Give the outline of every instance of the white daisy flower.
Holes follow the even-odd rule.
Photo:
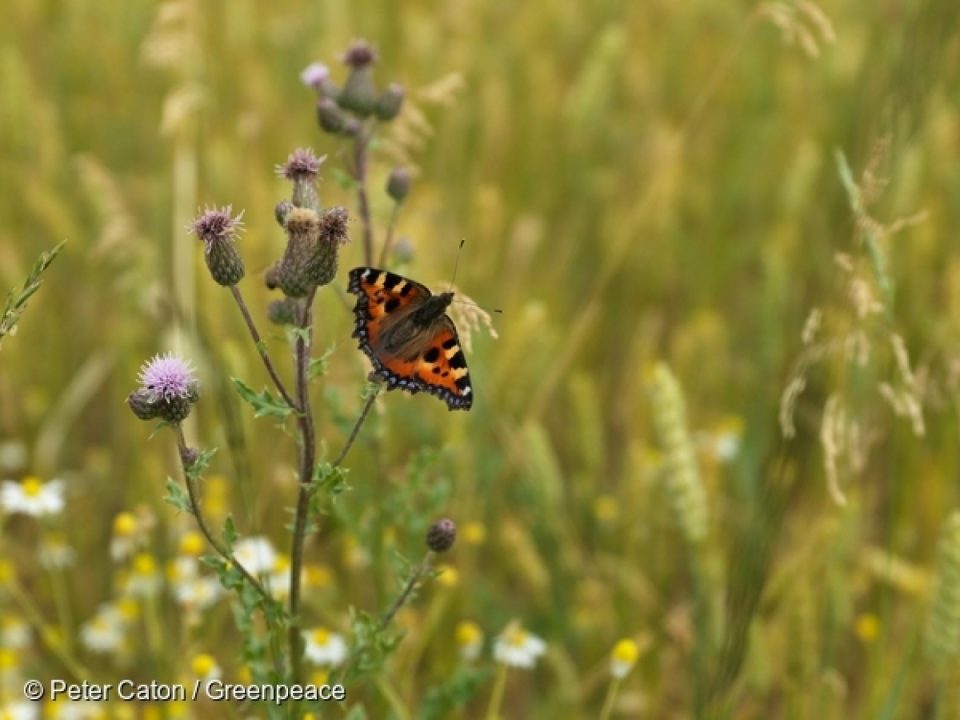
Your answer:
[[[314,664],[333,667],[341,664],[347,658],[347,644],[340,634],[334,633],[323,627],[317,627],[304,633],[306,643],[305,650],[305,657]]]
[[[8,514],[21,513],[36,517],[40,517],[59,514],[63,510],[64,504],[64,485],[63,481],[55,479],[45,483],[35,476],[27,476],[19,483],[8,481],[4,482],[0,491],[0,505]]]
[[[537,659],[545,653],[547,646],[544,640],[526,631],[518,625],[510,625],[494,642],[493,654],[496,661],[512,667],[533,668]]]
[[[191,662],[191,669],[195,677],[205,685],[222,677],[222,671],[216,660],[212,655],[206,653],[202,653],[195,656]]]
[[[68,568],[74,563],[76,555],[75,551],[60,533],[48,533],[41,542],[38,555],[40,563],[46,568],[54,570]]]
[[[116,563],[126,559],[141,548],[146,538],[146,534],[137,517],[132,512],[119,512],[114,519],[112,536],[110,542],[109,550],[111,557]]]
[[[31,630],[29,625],[20,617],[12,614],[4,614],[0,620],[0,644],[7,649],[21,649],[29,645],[31,638]]]
[[[618,679],[622,679],[632,670],[636,663],[639,656],[639,648],[636,642],[630,639],[621,639],[614,647],[611,653],[610,662],[610,671],[613,677]]]
[[[258,536],[239,540],[234,547],[234,555],[238,563],[252,575],[256,576],[269,573],[274,568],[277,558],[277,554],[268,538]]]
[[[136,597],[147,597],[155,594],[160,590],[162,579],[155,560],[150,553],[143,552],[137,554],[132,560],[130,572],[126,580],[125,592]]]
[[[123,649],[125,642],[125,632],[127,625],[127,619],[121,609],[113,604],[104,604],[99,607],[94,617],[81,626],[80,635],[82,643],[92,652],[101,653],[108,653],[117,652]]]
[[[39,717],[39,708],[42,706],[38,703],[24,702],[16,702],[8,704],[0,705],[0,717],[4,720],[34,720]]]
[[[223,589],[218,579],[212,576],[194,577],[175,583],[173,588],[176,601],[185,608],[192,611],[198,611],[206,609],[215,604],[223,594]]]
[[[267,579],[267,586],[273,596],[277,599],[283,601],[289,597],[290,589],[290,558],[285,554],[278,555],[271,573]]]
[[[471,662],[477,659],[482,651],[484,636],[482,630],[476,623],[469,621],[461,621],[456,627],[455,633],[456,641],[461,658],[467,662]]]

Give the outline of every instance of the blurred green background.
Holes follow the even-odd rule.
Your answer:
[[[549,643],[548,657],[533,672],[511,672],[502,715],[511,718],[597,717],[605,693],[607,653],[619,637],[633,637],[642,649],[638,668],[624,680],[613,716],[668,718],[716,713],[738,718],[960,717],[956,640],[940,655],[923,638],[960,630],[960,599],[935,629],[927,629],[941,527],[958,502],[960,259],[955,251],[960,203],[960,8],[954,0],[860,2],[508,2],[497,0],[315,2],[4,0],[0,13],[0,289],[18,285],[41,250],[69,240],[13,336],[0,349],[0,437],[9,451],[3,478],[62,476],[69,484],[63,531],[81,560],[70,579],[72,614],[79,623],[112,593],[117,568],[106,553],[116,513],[144,506],[157,517],[150,548],[163,561],[186,523],[161,501],[164,476],[177,472],[172,442],[133,419],[123,402],[144,359],[174,347],[193,357],[207,392],[188,431],[199,445],[220,447],[214,463],[243,534],[267,534],[282,548],[295,491],[293,438],[248,411],[228,390],[230,375],[258,388],[267,381],[229,296],[207,278],[198,241],[184,230],[199,206],[230,204],[245,211],[243,291],[259,319],[271,297],[259,277],[283,249],[272,209],[290,190],[273,169],[297,146],[328,154],[321,198],[355,210],[354,196],[335,181],[347,147],[316,127],[313,93],[297,77],[309,61],[322,60],[343,80],[339,55],[353,38],[366,37],[379,50],[378,83],[402,82],[409,100],[399,120],[382,128],[370,178],[374,219],[382,229],[392,209],[382,185],[394,164],[411,164],[418,175],[398,225],[414,252],[402,271],[436,288],[449,281],[460,239],[466,239],[456,285],[481,306],[505,310],[494,318],[499,340],[477,331],[468,354],[476,396],[473,412],[451,414],[432,397],[388,394],[348,460],[352,489],[308,548],[309,558],[334,572],[333,586],[307,602],[314,619],[345,631],[351,604],[374,612],[386,605],[402,575],[392,552],[417,560],[429,513],[448,515],[474,532],[448,558],[458,577],[451,588],[425,588],[406,621],[409,634],[387,670],[415,718],[427,688],[444,680],[455,655],[453,625],[471,618],[492,638],[514,617]],[[344,305],[345,271],[363,261],[357,224],[341,258],[340,287],[317,298],[317,354],[335,343],[328,374],[316,387],[320,435],[331,457],[355,414],[367,366],[350,337],[352,317]],[[683,484],[655,428],[650,365],[664,361],[683,389],[698,485],[707,499],[707,540],[690,545],[683,535]],[[21,518],[9,518],[3,547],[42,613],[54,614],[43,575],[33,561],[39,529]],[[233,676],[230,614],[220,606],[219,621],[180,638],[184,652],[210,651]],[[357,692],[372,717],[394,716],[370,682]],[[57,672],[40,645],[24,662],[34,675]],[[482,684],[461,717],[482,717],[490,689]],[[290,377],[283,333],[273,329],[270,349]],[[176,673],[170,657],[166,665],[140,658],[142,672]],[[117,677],[109,658],[89,657],[102,676]],[[854,186],[844,188],[837,153],[851,166]],[[782,400],[798,378],[804,383],[795,403]],[[349,559],[355,545],[371,556],[358,566]]]

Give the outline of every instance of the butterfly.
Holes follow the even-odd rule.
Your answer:
[[[433,294],[423,285],[394,273],[369,267],[357,267],[350,272],[348,290],[356,295],[354,337],[358,339],[360,347],[373,363],[375,375],[385,380],[389,389],[401,388],[411,393],[428,392],[444,400],[450,410],[459,409],[470,410],[473,400],[473,391],[466,362],[453,321],[445,312],[453,299],[453,292]]]

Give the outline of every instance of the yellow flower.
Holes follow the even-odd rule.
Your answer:
[[[5,673],[11,670],[16,669],[19,665],[19,656],[15,650],[8,648],[0,648],[0,674]]]
[[[471,621],[462,621],[457,624],[455,631],[456,642],[461,656],[464,660],[471,661],[476,659],[479,655],[482,649],[484,637],[482,629],[475,623]]]
[[[880,628],[879,618],[874,613],[860,613],[855,620],[855,632],[862,642],[870,642],[878,636]]]
[[[145,576],[149,576],[156,573],[156,562],[153,556],[149,553],[143,552],[136,555],[133,560],[132,564],[133,572],[138,575]]]
[[[319,686],[326,685],[328,682],[330,677],[330,673],[328,669],[323,668],[315,671],[310,677],[310,683],[315,686]]]
[[[113,530],[114,534],[121,537],[131,537],[136,534],[138,527],[138,522],[136,516],[129,512],[121,512],[114,517]]]
[[[228,508],[228,498],[229,482],[226,477],[221,474],[213,474],[206,478],[204,482],[204,509],[211,517],[220,518],[226,515]]]
[[[487,538],[487,530],[483,523],[476,521],[470,521],[465,524],[462,530],[461,535],[463,539],[467,544],[480,546],[485,543]]]
[[[6,560],[0,559],[0,586],[9,585],[15,578],[15,569],[12,563]]]
[[[436,580],[443,587],[451,589],[456,587],[459,583],[459,573],[455,567],[447,564],[442,564],[435,567],[438,574]]]
[[[636,642],[629,638],[625,638],[617,642],[611,653],[611,674],[618,679],[624,677],[630,672],[637,662],[639,655],[639,648]]]
[[[220,677],[221,671],[215,659],[212,655],[206,653],[202,653],[197,655],[192,659],[191,668],[194,675],[198,678],[205,680],[216,679]]]
[[[309,564],[304,569],[303,579],[307,587],[318,588],[322,588],[330,586],[333,581],[333,572],[329,566],[324,564]]]
[[[203,553],[205,546],[205,541],[203,537],[199,532],[193,531],[188,531],[181,536],[179,543],[179,554],[187,556],[196,557]]]
[[[618,519],[620,512],[620,505],[617,499],[611,495],[607,494],[601,494],[595,497],[593,504],[593,512],[596,519],[603,524],[609,524],[614,522]]]
[[[122,618],[128,623],[137,619],[140,614],[139,604],[135,600],[128,598],[120,600],[117,604],[117,608]]]

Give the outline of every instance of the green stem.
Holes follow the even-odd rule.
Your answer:
[[[288,405],[300,413],[301,409],[291,396],[279,376],[266,350],[266,346],[261,337],[238,287],[234,285],[229,288],[239,308],[260,356],[266,369],[278,391]]]
[[[387,701],[391,708],[395,717],[399,720],[410,720],[411,716],[408,710],[396,691],[389,682],[385,675],[381,674],[376,677],[376,684],[381,693]]]
[[[183,460],[187,448],[183,433],[182,426],[178,424],[176,430],[178,444],[190,505],[191,512],[195,517],[198,527],[208,542],[221,558],[237,569],[246,580],[258,593],[267,605],[274,602],[273,598],[259,581],[244,568],[236,559],[232,553],[217,538],[212,531],[201,511],[199,495],[195,480]]]
[[[397,613],[403,606],[406,602],[422,576],[430,567],[434,554],[432,551],[428,551],[422,562],[416,567],[413,573],[407,582],[403,590],[386,613],[382,619],[379,627],[380,631],[385,630]]]
[[[354,425],[342,449],[335,459],[332,464],[333,468],[339,467],[352,447],[358,435],[358,433],[382,388],[382,385],[376,385],[368,396]]]
[[[308,372],[313,323],[312,318],[312,308],[316,287],[305,298],[299,322],[300,331],[295,342],[296,376],[295,385],[300,413],[298,420],[300,438],[299,489],[295,517],[291,553],[289,609],[290,623],[288,637],[290,656],[291,682],[300,683],[302,668],[303,640],[299,615],[304,544],[308,525],[309,500],[315,465],[315,434],[308,385]]]
[[[401,208],[401,203],[395,203],[393,208],[387,228],[384,242],[379,259],[379,265],[381,268],[385,267],[387,261],[390,248],[392,244],[396,224]]]
[[[600,716],[600,720],[610,720],[622,680],[618,677],[614,677],[611,681],[602,708]]]
[[[506,663],[499,663],[497,674],[495,679],[485,720],[499,720],[499,714],[504,694],[508,667]]]
[[[369,136],[362,126],[354,136],[354,162],[353,167],[355,184],[357,188],[358,208],[362,224],[363,234],[364,261],[366,265],[371,265],[373,261],[373,230],[366,185],[366,165]]]

